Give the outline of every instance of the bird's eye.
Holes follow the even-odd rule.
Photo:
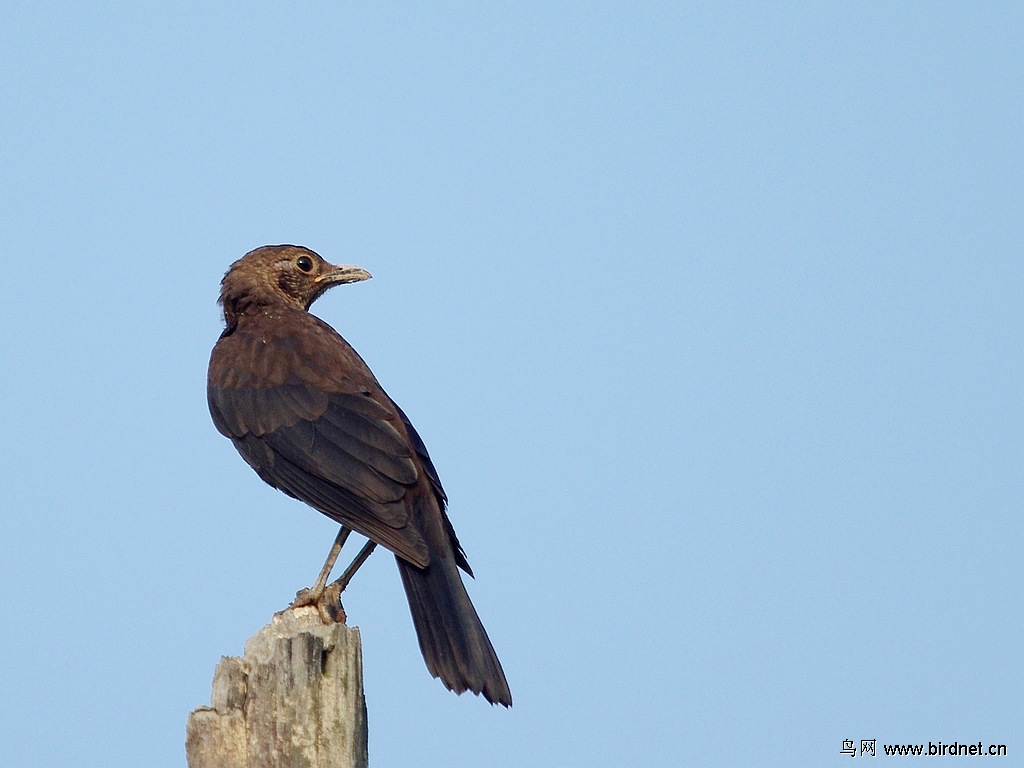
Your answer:
[[[307,256],[304,255],[297,258],[296,263],[297,267],[304,272],[310,272],[313,267],[313,261]]]

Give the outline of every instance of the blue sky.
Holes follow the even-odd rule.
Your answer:
[[[228,264],[258,244],[292,242],[373,272],[372,282],[332,290],[314,309],[352,342],[424,436],[451,499],[450,513],[478,577],[469,588],[505,666],[516,702],[511,712],[448,693],[424,670],[392,558],[376,554],[352,584],[345,607],[362,631],[373,765],[517,766],[820,765],[838,763],[843,739],[903,743],[984,741],[1024,751],[1022,592],[1022,404],[1024,11],[1015,3],[702,4],[327,4],[5,3],[0,10],[0,185],[6,290],[0,303],[4,488],[0,526],[0,718],[5,765],[20,766],[182,766],[185,717],[208,699],[212,670],[314,578],[336,529],[328,519],[264,486],[211,425],[205,403],[205,366],[220,329],[217,284]]]

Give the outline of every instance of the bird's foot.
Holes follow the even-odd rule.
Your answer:
[[[337,623],[346,624],[347,616],[341,601],[341,587],[337,584],[330,584],[325,588],[320,600],[316,604],[321,617],[325,624]]]
[[[316,607],[324,624],[345,623],[347,618],[340,599],[341,589],[339,584],[334,583],[318,589],[314,588],[305,588],[297,592],[295,600],[290,604],[289,609],[308,606]]]
[[[316,590],[312,588],[303,588],[297,592],[295,600],[290,604],[289,608],[295,608],[314,605],[321,599],[324,589]]]

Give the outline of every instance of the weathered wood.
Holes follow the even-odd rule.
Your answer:
[[[316,607],[292,608],[278,615],[246,643],[244,657],[223,657],[215,672],[210,707],[200,707],[190,714],[187,726],[186,750],[189,768],[365,768],[367,764],[367,727],[362,675],[361,643],[358,629],[339,623],[324,624]]]

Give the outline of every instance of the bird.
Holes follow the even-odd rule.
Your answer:
[[[457,695],[469,691],[506,708],[513,702],[504,671],[458,571],[474,575],[447,513],[447,497],[422,439],[400,407],[388,396],[362,358],[335,329],[309,312],[311,304],[331,287],[368,280],[372,276],[360,267],[327,263],[318,253],[297,244],[258,247],[231,264],[221,282],[219,301],[225,326],[211,353],[207,385],[208,406],[214,424],[265,483],[309,505],[343,526],[331,551],[334,559],[351,530],[368,538],[367,545],[334,587],[339,597],[354,570],[377,544],[393,552],[408,601],[420,649],[429,672]],[[334,562],[330,556],[312,589],[300,591],[295,604],[323,604],[326,580]]]

